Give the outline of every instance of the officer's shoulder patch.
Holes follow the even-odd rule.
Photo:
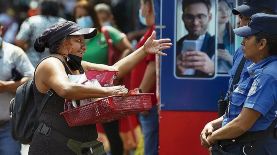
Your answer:
[[[248,93],[248,96],[250,96],[254,95],[257,91],[259,87],[260,81],[257,79],[256,78],[253,82],[251,87]]]

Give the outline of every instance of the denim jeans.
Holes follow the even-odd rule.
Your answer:
[[[144,155],[158,155],[158,145],[159,123],[158,125],[159,119],[158,114],[158,110],[157,106],[155,106],[148,112],[150,113],[145,115],[141,114],[139,115],[139,119],[142,127],[142,131],[144,136]]]
[[[21,145],[21,144],[17,142],[12,138],[11,133],[11,123],[9,122],[0,127],[0,155],[20,155]]]

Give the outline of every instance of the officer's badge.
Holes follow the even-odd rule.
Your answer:
[[[258,89],[259,81],[258,80],[254,80],[254,82],[253,82],[248,94],[248,96],[251,96],[256,93],[257,89]]]

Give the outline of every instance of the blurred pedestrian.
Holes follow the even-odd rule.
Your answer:
[[[104,3],[100,3],[96,5],[94,6],[96,7],[94,7],[97,14],[98,18],[100,22],[103,26],[111,26],[116,28],[116,26],[113,15],[111,11],[111,10],[110,6]]]
[[[155,106],[151,110],[143,112],[139,114],[139,120],[141,125],[144,138],[144,155],[158,155],[158,145],[159,137],[158,139],[159,127],[159,123],[158,106],[156,106],[157,102],[156,95],[153,103]],[[156,94],[156,74],[155,55],[149,55],[143,59],[133,70],[131,74],[131,89],[139,88],[144,93],[152,93]],[[141,38],[136,47],[138,49],[143,46],[146,41],[151,35],[155,29],[155,20],[154,7],[153,0],[140,0],[140,18],[141,22],[147,25],[148,29],[142,38]]]
[[[18,33],[16,37],[15,44],[23,49],[27,54],[30,60],[35,67],[39,61],[44,57],[49,55],[49,52],[41,53],[37,53],[34,48],[33,45],[35,41],[35,40],[46,28],[59,22],[64,21],[64,19],[60,17],[58,17],[60,8],[58,2],[53,0],[43,0],[40,5],[40,14],[26,19],[22,24]]]
[[[0,23],[0,73],[1,71],[0,78],[0,135],[0,155],[20,155],[21,144],[13,139],[11,133],[11,126],[9,109],[10,105],[10,100],[14,97],[17,87],[27,81],[29,77],[33,76],[34,68],[23,50],[20,48],[4,41],[2,37],[3,28]]]

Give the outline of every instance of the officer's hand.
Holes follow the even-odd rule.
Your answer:
[[[200,137],[201,145],[207,148],[211,147],[210,146],[210,144],[207,139],[209,135],[211,135],[214,129],[211,123],[209,123],[211,122],[207,123],[201,132]]]
[[[190,68],[198,70],[203,72],[207,74],[214,74],[215,70],[214,67],[214,63],[209,57],[206,53],[199,51],[187,51],[189,52],[185,52],[183,59],[185,63],[184,62],[184,66],[187,68]]]
[[[207,140],[207,142],[209,145],[210,146],[215,143],[215,139],[214,141],[213,137],[212,134],[208,135]]]

